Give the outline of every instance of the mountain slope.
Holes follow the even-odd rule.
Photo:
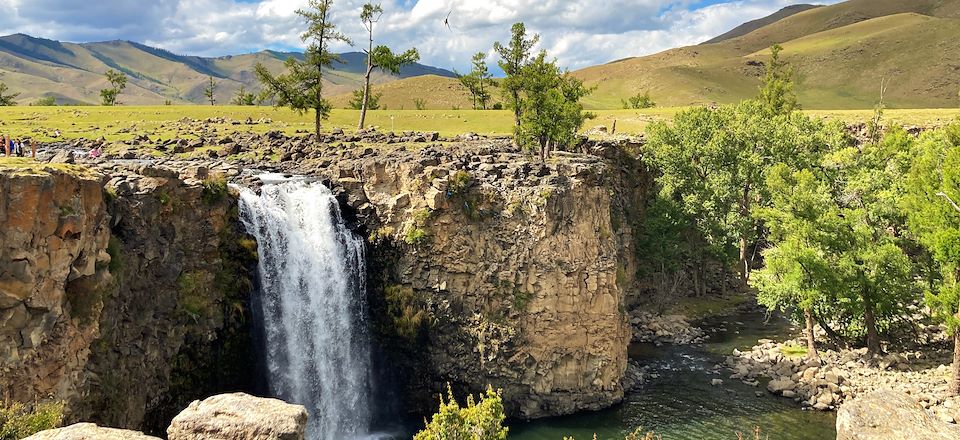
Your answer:
[[[765,17],[744,23],[729,31],[707,41],[701,44],[706,44],[717,43],[745,35],[756,30],[781,20],[798,13],[811,9],[819,7],[819,5],[799,4],[785,7],[775,13]]]
[[[107,86],[103,73],[110,68],[128,74],[129,82],[119,100],[128,104],[205,103],[204,90],[211,76],[217,81],[216,98],[219,103],[227,103],[241,86],[252,92],[259,88],[252,69],[259,62],[275,73],[285,71],[284,62],[289,56],[302,57],[300,53],[284,53],[272,51],[215,58],[177,55],[165,50],[127,41],[112,41],[74,44],[17,34],[0,37],[0,80],[6,83],[12,92],[20,92],[19,102],[30,103],[41,97],[55,97],[59,103],[99,103],[99,90]],[[365,55],[357,52],[341,54],[344,62],[326,73],[325,85],[330,95],[346,93],[359,87],[365,70]],[[371,79],[375,84],[424,75],[454,77],[453,72],[419,64],[403,67],[397,76],[376,72]]]
[[[575,75],[597,90],[584,101],[590,108],[616,108],[625,97],[648,90],[660,106],[675,106],[715,102],[730,103],[755,95],[771,44],[781,44],[784,48],[783,57],[797,67],[800,81],[797,89],[803,107],[816,109],[871,108],[878,97],[881,78],[890,83],[884,101],[891,107],[956,107],[960,75],[960,8],[960,0],[852,0],[843,3],[804,10],[742,35],[712,43],[674,49],[648,56],[628,59],[580,70]]]

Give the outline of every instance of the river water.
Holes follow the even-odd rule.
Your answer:
[[[708,342],[693,346],[653,346],[647,343],[631,347],[631,357],[653,367],[650,372],[660,375],[626,397],[623,403],[607,410],[527,422],[510,423],[510,440],[558,440],[572,436],[578,440],[591,440],[595,432],[598,440],[613,439],[622,440],[626,434],[638,427],[654,431],[666,440],[736,440],[738,432],[749,433],[752,440],[753,428],[762,427],[763,438],[774,440],[827,440],[836,438],[834,414],[803,410],[791,400],[768,394],[762,382],[759,389],[728,378],[729,372],[721,369],[722,375],[712,375],[708,373],[736,348],[745,349],[755,345],[758,339],[781,337],[791,330],[788,322],[780,318],[771,318],[767,323],[761,313],[751,312],[702,323],[703,328],[725,328],[713,334]],[[712,378],[724,379],[723,386],[711,386]],[[756,391],[764,392],[758,398]]]

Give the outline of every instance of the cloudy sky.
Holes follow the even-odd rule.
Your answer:
[[[627,57],[649,54],[673,47],[698,43],[724,32],[743,22],[767,15],[798,0],[381,0],[385,13],[380,22],[376,38],[396,49],[415,47],[420,50],[423,63],[450,69],[468,70],[471,55],[479,51],[489,51],[494,41],[506,41],[511,23],[524,21],[528,29],[542,36],[541,45],[566,68],[575,69]],[[39,37],[75,42],[125,39],[163,48],[179,54],[213,56],[253,52],[268,48],[281,50],[300,49],[303,45],[298,37],[304,24],[293,11],[307,4],[304,0],[0,0],[0,25],[5,33],[20,32]],[[368,0],[335,0],[334,19],[344,33],[360,42],[365,33],[358,17],[361,5]],[[442,22],[449,12],[450,30]],[[835,3],[840,0],[819,0],[815,3]],[[345,46],[336,48],[341,51],[351,50]]]

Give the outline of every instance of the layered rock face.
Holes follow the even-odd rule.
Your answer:
[[[246,301],[251,288],[244,257],[252,252],[241,247],[245,239],[236,220],[235,201],[222,186],[212,190],[198,180],[183,182],[176,173],[147,168],[101,168],[96,171],[63,165],[44,169],[6,169],[0,172],[0,220],[5,225],[0,231],[0,351],[3,355],[0,391],[6,397],[22,401],[46,398],[66,401],[68,420],[94,421],[109,426],[133,428],[161,427],[188,401],[246,379],[251,371],[249,329],[245,327]]]
[[[449,381],[456,388],[478,391],[489,385],[501,389],[510,415],[533,418],[604,408],[622,399],[630,331],[626,320],[624,291],[633,283],[633,243],[624,208],[644,196],[634,169],[596,155],[558,153],[547,163],[520,153],[502,141],[442,149],[398,150],[385,154],[368,150],[356,156],[320,157],[303,161],[295,171],[328,176],[370,230],[375,287],[372,303],[381,305],[382,319],[401,338],[388,344],[403,347],[423,368],[414,375],[414,392],[443,391]]]
[[[7,399],[28,400],[49,395],[61,396],[76,393],[82,370],[91,353],[91,343],[100,335],[98,322],[103,305],[102,300],[111,288],[112,279],[108,267],[111,257],[106,251],[110,236],[109,217],[103,198],[101,176],[78,168],[64,166],[41,172],[22,170],[0,173],[0,245],[0,392]]]

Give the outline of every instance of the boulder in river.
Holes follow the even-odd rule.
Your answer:
[[[202,401],[195,401],[174,418],[167,430],[169,440],[299,440],[304,440],[308,414],[303,406],[290,404],[277,399],[255,397],[242,393],[232,393],[213,396]]]
[[[948,424],[936,418],[911,397],[905,393],[888,390],[884,390],[871,393],[845,403],[837,413],[837,440],[912,440],[916,439],[933,440],[953,440],[960,439],[960,426]]]

